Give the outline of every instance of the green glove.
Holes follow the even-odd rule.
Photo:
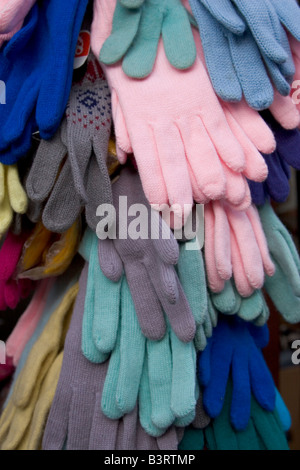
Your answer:
[[[204,431],[199,429],[189,428],[185,430],[184,436],[182,440],[179,445],[178,450],[184,451],[188,451],[203,450],[204,448]]]
[[[98,254],[98,240],[94,233],[89,229],[87,229],[80,246],[79,251],[85,260],[89,263],[87,287],[86,293],[82,332],[82,352],[87,359],[94,363],[101,363],[105,362],[116,344],[119,319],[120,301],[121,281],[117,282],[110,281],[102,272],[99,265]]]
[[[246,298],[241,297],[234,284],[234,280],[229,280],[225,282],[225,287],[222,292],[215,294],[217,293],[210,292],[212,302],[217,311],[226,315],[237,315],[244,320],[254,322],[257,326],[261,326],[265,324],[269,317],[269,310],[268,308],[261,290],[256,290],[250,297]]]
[[[135,78],[144,78],[150,74],[155,62],[160,36],[162,35],[166,56],[171,64],[178,69],[186,69],[192,66],[196,58],[196,49],[190,23],[190,17],[180,0],[135,0],[124,0],[117,2],[113,18],[112,33],[105,42],[100,53],[100,61],[108,65],[112,65],[123,58],[123,70],[129,76]]]
[[[102,409],[105,415],[112,419],[117,419],[133,410],[138,399],[139,405],[140,421],[147,433],[155,437],[162,435],[170,425],[184,426],[191,423],[195,416],[195,409],[197,398],[196,371],[196,353],[193,343],[182,343],[169,327],[165,337],[159,341],[146,340],[140,329],[130,291],[125,276],[122,281],[121,294],[121,321],[118,331],[117,342],[110,358],[109,366],[102,397]]]
[[[230,413],[232,389],[231,382],[228,386],[221,415],[217,418],[211,421],[211,423],[204,431],[207,444],[209,450],[289,450],[285,435],[283,429],[276,411],[272,413],[261,408],[252,395],[251,408],[251,418],[247,427],[244,431],[235,431],[230,423]]]
[[[300,321],[300,262],[297,250],[290,234],[276,215],[269,203],[267,203],[259,209],[259,213],[264,231],[267,239],[270,253],[276,268],[274,276],[270,277],[266,276],[264,287],[274,303],[276,307],[287,322],[296,323]]]

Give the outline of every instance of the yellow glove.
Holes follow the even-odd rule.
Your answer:
[[[27,211],[28,201],[27,196],[19,180],[18,169],[16,165],[4,165],[0,163],[0,237],[5,234],[12,222],[13,218],[13,213],[23,214]]]
[[[0,445],[2,450],[15,450],[21,444],[28,431],[45,379],[56,358],[63,348],[64,343],[79,286],[78,282],[68,290],[58,308],[54,311],[41,335],[32,348],[25,365],[18,378],[15,384],[12,395],[0,419]]]
[[[55,394],[61,370],[63,358],[63,350],[57,357],[50,368],[41,388],[39,396],[35,406],[33,416],[31,420],[30,425],[22,440],[18,446],[17,450],[41,450],[43,434],[46,423]]]
[[[77,252],[81,236],[81,221],[79,218],[63,235],[54,234],[46,229],[41,222],[37,224],[33,232],[24,245],[23,251],[18,268],[19,273],[18,278],[26,278],[34,280],[39,280],[45,278],[61,275],[68,268]]]

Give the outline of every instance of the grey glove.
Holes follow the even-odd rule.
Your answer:
[[[94,232],[97,224],[96,210],[99,205],[105,203],[112,204],[112,194],[111,185],[106,163],[108,154],[108,145],[111,129],[111,100],[109,88],[97,60],[91,55],[88,64],[87,71],[82,81],[73,85],[65,117],[60,129],[51,140],[41,142],[35,157],[26,183],[26,187],[29,198],[34,201],[43,202],[49,197],[43,212],[43,223],[49,230],[61,233],[67,230],[74,222],[85,205],[87,222]]]

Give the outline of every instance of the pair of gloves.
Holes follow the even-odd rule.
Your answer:
[[[101,63],[112,93],[112,110],[116,136],[119,161],[124,164],[127,153],[134,153],[146,197],[152,206],[158,208],[162,204],[174,205],[176,222],[182,225],[182,217],[191,211],[193,201],[204,203],[217,199],[225,199],[240,210],[249,207],[252,200],[246,178],[261,182],[267,177],[267,165],[259,152],[272,153],[276,145],[272,132],[260,116],[243,101],[239,103],[221,103],[216,96],[207,73],[199,36],[193,31],[197,54],[194,66],[183,72],[172,67],[165,56],[162,41],[158,41],[158,51],[155,66],[152,73],[144,80],[136,80],[126,76],[122,69],[122,64],[116,63],[112,68]],[[113,16],[117,1],[100,1],[94,2],[94,14],[92,28],[92,48],[96,57],[101,59],[100,52],[112,29]],[[278,97],[272,105],[271,110],[274,116],[284,127],[293,128],[299,124],[299,113],[290,97]],[[161,104],[165,102],[169,104],[165,107]]]
[[[102,393],[109,363],[94,364],[87,360],[81,352],[81,345],[83,318],[88,276],[88,265],[86,264],[81,275],[79,292],[65,344],[62,368],[55,395],[47,422],[43,440],[43,449],[48,450],[99,450],[110,450],[114,449],[123,450],[177,450],[178,440],[176,429],[172,427],[161,437],[155,438],[148,435],[141,426],[138,419],[137,407],[121,419],[111,420],[101,410]]]

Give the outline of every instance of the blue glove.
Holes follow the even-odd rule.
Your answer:
[[[261,407],[269,411],[273,411],[275,407],[275,386],[271,375],[264,361],[260,348],[265,347],[268,342],[268,327],[257,327],[236,317],[231,318],[219,316],[219,321],[205,350],[199,354],[198,367],[198,376],[200,384],[203,388],[203,403],[205,410],[212,419],[218,417],[222,410],[227,384],[231,376],[233,383],[233,389],[230,414],[231,422],[235,429],[240,430],[245,429],[250,419],[251,405],[251,392]]]
[[[248,26],[259,48],[268,58],[277,63],[282,64],[287,58],[284,51],[281,46],[281,33],[284,27],[300,42],[300,10],[295,0],[288,0],[283,3],[282,0],[253,0],[250,2],[243,0],[199,0],[217,21],[234,34],[241,35],[245,32],[246,26]]]
[[[22,143],[22,151],[29,150],[31,142],[30,138],[33,131],[39,130],[42,138],[47,139],[53,136],[59,125],[67,104],[72,81],[73,69],[73,63],[78,36],[88,0],[71,0],[66,6],[58,0],[46,0],[40,4],[36,4],[28,15],[24,26],[1,51],[0,76],[6,82],[7,104],[1,108],[0,123],[0,158],[1,162],[12,163],[16,161],[20,155],[19,147]],[[22,40],[26,36],[25,44]],[[56,46],[59,40],[59,47]]]
[[[225,0],[214,2],[207,0],[190,0],[190,4],[199,27],[203,47],[207,66],[213,85],[217,94],[226,101],[240,101],[243,93],[248,104],[255,109],[259,110],[268,108],[273,101],[273,90],[270,78],[281,95],[288,95],[290,91],[290,82],[295,72],[292,56],[286,34],[280,23],[276,12],[273,7],[270,14],[266,5],[258,5],[257,10],[266,21],[260,25],[259,18],[254,8],[257,2],[251,2],[251,7],[247,16],[248,26],[238,15],[230,1]],[[221,18],[225,19],[226,27],[222,23]],[[232,19],[232,25],[228,29],[228,24]]]
[[[277,147],[274,153],[270,155],[263,155],[267,164],[269,172],[268,177],[264,183],[260,183],[248,181],[252,197],[253,204],[262,205],[271,198],[277,202],[284,202],[288,197],[290,189],[289,181],[290,177],[290,166],[296,169],[300,170],[300,133],[298,129],[290,130],[286,130],[280,126],[269,112],[265,111],[262,115],[270,127],[276,139]]]

